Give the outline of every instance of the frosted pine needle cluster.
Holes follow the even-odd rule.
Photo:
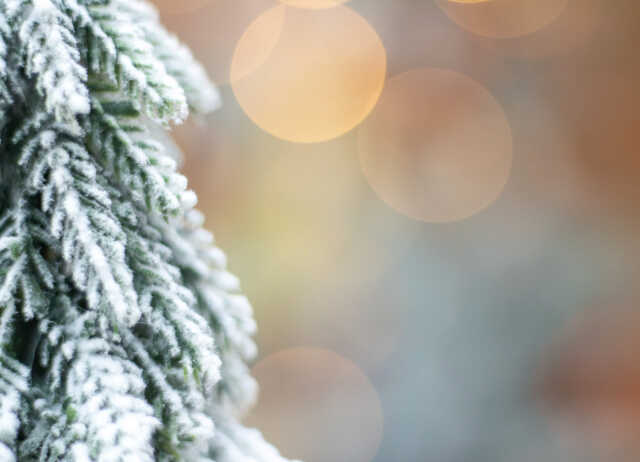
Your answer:
[[[253,401],[256,388],[245,363],[256,354],[252,337],[255,327],[249,303],[238,291],[238,280],[226,271],[226,259],[203,228],[203,216],[193,208],[197,200],[176,168],[176,160],[153,135],[155,125],[165,127],[182,121],[190,110],[203,113],[216,108],[218,95],[189,51],[159,25],[155,10],[141,0],[0,0],[0,462],[81,462],[279,462],[284,461],[256,430],[244,428],[236,419]]]

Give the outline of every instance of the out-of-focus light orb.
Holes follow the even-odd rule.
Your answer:
[[[503,38],[515,37],[533,33],[554,21],[566,7],[568,0],[508,0],[470,1],[436,0],[436,2],[449,18],[461,27],[473,33],[486,37]]]
[[[317,462],[370,462],[375,457],[382,437],[383,417],[380,400],[370,381],[354,363],[329,350],[301,347],[282,351],[269,356],[255,365],[252,371],[260,386],[260,398],[257,406],[247,419],[247,424],[260,428],[271,441],[288,457]]]
[[[362,168],[369,183],[379,196],[394,209],[410,217],[427,222],[450,222],[467,218],[489,206],[500,194],[508,180],[512,161],[512,139],[510,126],[501,106],[485,88],[467,76],[453,71],[440,69],[416,69],[399,75],[389,80],[376,108],[359,130],[358,145]]]
[[[231,84],[237,100],[250,119],[265,131],[279,138],[295,142],[308,143],[326,141],[346,133],[362,121],[374,107],[384,85],[386,70],[386,53],[380,38],[368,22],[352,10],[343,6],[319,10],[308,10],[281,6],[274,9],[284,9],[284,24],[280,23],[281,14],[269,9],[250,25],[236,47],[231,66]]]
[[[321,9],[334,7],[340,4],[344,3],[349,0],[279,0],[283,3],[293,7],[310,9]]]

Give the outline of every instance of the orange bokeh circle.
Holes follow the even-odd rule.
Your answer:
[[[260,399],[256,408],[248,417],[247,424],[260,428],[271,441],[288,457],[317,462],[370,462],[375,456],[381,441],[383,428],[383,415],[380,399],[372,384],[360,368],[352,362],[329,350],[317,348],[299,347],[281,351],[267,357],[256,364],[252,371],[260,386]]]
[[[279,138],[295,142],[308,143],[324,141],[340,136],[359,124],[373,108],[383,88],[386,72],[386,52],[380,39],[372,27],[358,14],[344,6],[320,10],[309,10],[280,6],[266,12],[250,25],[236,47],[231,68],[231,84],[238,103],[253,122],[267,132]]]
[[[426,68],[409,71],[390,79],[375,110],[359,130],[358,146],[362,168],[369,183],[379,196],[396,210],[413,218],[428,222],[451,222],[469,217],[487,207],[499,196],[509,177],[512,160],[512,139],[510,126],[500,105],[484,87],[465,75],[449,70]]]

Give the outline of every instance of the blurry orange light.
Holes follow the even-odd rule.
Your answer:
[[[382,436],[383,418],[380,400],[370,381],[354,363],[329,350],[303,347],[285,350],[271,355],[259,362],[252,370],[260,386],[260,399],[256,408],[247,419],[247,424],[261,428],[267,437],[277,445],[285,456],[316,462],[370,462],[376,455]]]
[[[464,219],[484,209],[498,197],[505,185],[509,176],[512,158],[512,140],[510,126],[500,105],[486,89],[467,76],[449,70],[433,69],[419,69],[410,71],[390,79],[375,110],[360,129],[358,143],[363,171],[372,187],[382,199],[395,209],[413,218],[429,222],[448,222]]]
[[[366,20],[347,7],[341,6],[320,10],[309,10],[280,6],[266,12],[250,25],[238,43],[231,65],[231,82],[234,93],[240,105],[253,122],[272,135],[289,141],[307,143],[329,140],[347,132],[361,122],[374,106],[383,88],[386,71],[386,54],[380,38]]]
[[[568,0],[498,0],[482,1],[436,0],[436,2],[449,18],[461,27],[476,34],[488,37],[501,38],[515,37],[533,33],[547,25],[556,19],[566,7]]]

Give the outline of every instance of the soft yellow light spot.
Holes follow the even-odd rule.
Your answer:
[[[266,12],[250,25],[236,47],[231,67],[231,83],[238,102],[250,118],[261,128],[275,136],[290,141],[308,143],[329,140],[347,132],[363,120],[375,105],[384,85],[386,69],[386,52],[379,37],[366,20],[347,7],[341,6],[334,8],[314,11],[280,6],[274,10],[284,9],[284,20],[279,12],[272,10]]]
[[[500,0],[480,1],[436,0],[436,2],[449,18],[461,27],[476,34],[489,37],[500,38],[514,37],[533,33],[554,21],[566,7],[568,0]]]
[[[510,172],[512,153],[512,141],[510,127],[502,108],[487,90],[467,76],[452,71],[437,69],[420,69],[410,71],[390,79],[375,110],[360,129],[358,143],[362,168],[371,186],[383,200],[395,209],[413,218],[429,222],[448,222],[464,219],[484,209],[496,199],[505,185]]]
[[[334,7],[340,4],[344,3],[349,0],[280,0],[281,2],[291,6],[299,8],[314,9],[321,9]]]
[[[248,417],[247,424],[261,429],[269,441],[275,444],[286,457],[317,462],[370,462],[376,455],[382,436],[383,418],[380,400],[370,381],[354,363],[329,350],[303,347],[285,350],[269,356],[251,369],[260,386],[260,399],[256,408]]]

